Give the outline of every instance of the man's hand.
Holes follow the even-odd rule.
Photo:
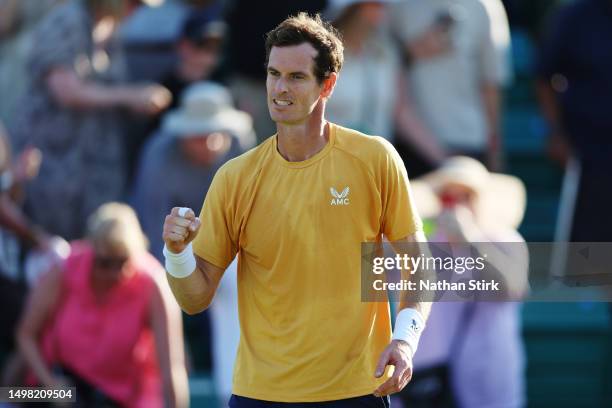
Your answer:
[[[395,393],[400,391],[405,387],[412,377],[413,368],[412,357],[412,351],[407,342],[400,340],[393,340],[385,349],[382,353],[376,368],[375,377],[380,378],[383,374],[387,365],[394,365],[394,371],[392,377],[390,378],[376,389],[373,394],[378,397]]]
[[[200,227],[200,220],[196,217],[194,212],[190,209],[181,207],[174,207],[169,215],[166,216],[163,228],[163,239],[168,250],[174,253],[181,253],[196,236]]]

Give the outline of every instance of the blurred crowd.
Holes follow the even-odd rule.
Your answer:
[[[498,194],[492,207],[515,216],[511,222],[485,223],[475,202],[486,195],[506,169],[507,135],[503,135],[503,99],[515,76],[511,35],[517,27],[540,49],[529,73],[536,82],[551,165],[566,169],[556,236],[567,241],[610,241],[611,222],[605,211],[612,206],[610,188],[612,145],[612,0],[591,0],[532,2],[525,0],[303,0],[258,2],[239,0],[0,0],[0,263],[1,385],[77,384],[85,397],[83,406],[186,406],[188,399],[187,374],[213,368],[217,396],[223,402],[231,392],[232,361],[238,339],[235,272],[228,270],[211,311],[199,317],[182,319],[163,279],[161,234],[164,216],[175,206],[199,209],[218,167],[276,133],[267,109],[264,35],[281,21],[297,11],[320,13],[342,33],[346,59],[326,113],[329,121],[390,140],[401,155],[411,180],[426,176],[415,187],[416,197],[438,197],[440,204],[416,203],[436,227],[432,239],[466,242],[524,242],[517,230],[526,205],[525,188],[518,178],[510,195]],[[401,397],[408,406],[443,406],[451,400],[464,407],[497,406],[519,407],[525,404],[524,369],[518,304],[482,305],[461,309],[437,304],[415,362],[422,378],[438,378],[440,386],[433,392],[411,388]],[[519,298],[527,291],[527,270],[507,272],[525,275],[515,289]],[[497,361],[494,374],[473,361]],[[470,393],[466,381],[488,378]],[[183,319],[188,347],[183,351]]]

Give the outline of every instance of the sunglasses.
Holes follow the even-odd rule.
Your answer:
[[[103,269],[115,270],[123,268],[123,267],[128,260],[128,258],[124,257],[99,256],[98,256],[95,256],[95,264],[99,267]]]

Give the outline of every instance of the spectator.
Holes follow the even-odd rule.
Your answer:
[[[519,304],[515,302],[458,300],[443,299],[434,303],[418,351],[414,357],[415,370],[413,379],[402,395],[406,407],[440,407],[451,398],[457,407],[501,407],[518,408],[524,406],[524,357],[521,339]],[[430,241],[449,243],[454,251],[474,250],[480,254],[486,254],[489,267],[483,271],[487,274],[481,278],[502,281],[503,300],[518,300],[523,298],[527,291],[528,253],[523,239],[516,230],[522,218],[526,204],[524,187],[518,179],[506,175],[489,173],[481,163],[469,157],[455,157],[447,160],[440,169],[412,183],[420,212],[432,221],[435,229]]]
[[[608,0],[581,0],[562,7],[551,21],[550,29],[543,45],[538,66],[538,91],[541,107],[550,127],[549,149],[550,156],[567,165],[556,237],[558,241],[590,242],[611,242],[612,222],[607,214],[612,204],[612,194],[609,187],[612,168],[610,161],[612,154],[612,119],[610,108],[612,101],[612,2]]]
[[[334,97],[327,101],[327,109],[328,117],[332,122],[367,133],[381,136],[392,141],[395,134],[408,141],[423,155],[431,166],[438,164],[443,158],[443,153],[433,137],[424,127],[413,112],[405,93],[398,91],[398,82],[402,83],[400,59],[395,46],[387,32],[382,29],[387,21],[386,14],[388,1],[331,0],[325,14],[342,33],[345,49],[345,58],[342,73],[334,90]],[[381,79],[374,82],[374,78]]]
[[[218,62],[220,49],[226,29],[225,23],[217,18],[216,14],[201,11],[191,15],[184,23],[181,35],[176,44],[176,51],[178,58],[177,64],[173,71],[164,77],[161,82],[173,95],[173,100],[169,108],[176,108],[182,92],[191,84],[208,78],[216,67]]]
[[[78,407],[120,406],[135,407],[163,407],[165,400],[170,407],[188,406],[187,378],[184,364],[182,330],[179,310],[169,294],[162,266],[146,252],[146,241],[133,210],[126,205],[115,203],[108,203],[99,208],[88,221],[88,240],[73,242],[70,255],[62,267],[55,268],[43,277],[30,295],[25,312],[19,325],[17,337],[20,349],[40,385],[53,387],[68,383],[78,388]]]
[[[83,235],[83,220],[102,203],[118,199],[124,194],[125,173],[121,121],[116,108],[124,108],[143,114],[153,114],[167,106],[171,97],[166,89],[156,85],[132,86],[120,84],[124,70],[117,43],[113,35],[115,27],[131,8],[130,3],[111,0],[82,1],[71,0],[53,9],[37,28],[29,58],[30,88],[19,107],[11,135],[18,150],[31,143],[43,152],[43,160],[40,175],[27,189],[26,207],[33,220],[52,233],[72,240]]]
[[[184,24],[180,38],[177,40],[175,48],[178,58],[176,66],[159,82],[172,93],[172,103],[152,119],[147,125],[145,131],[135,137],[127,139],[130,162],[130,171],[134,170],[139,158],[143,144],[159,127],[162,115],[169,109],[176,108],[183,92],[189,85],[208,78],[216,66],[218,61],[221,45],[225,30],[225,25],[221,20],[217,19],[215,14],[200,11],[187,18]]]
[[[462,154],[478,158],[494,170],[500,166],[501,143],[500,132],[500,87],[510,81],[511,71],[508,63],[510,40],[507,18],[501,0],[467,0],[449,1],[409,0],[398,3],[392,14],[394,29],[403,43],[405,52],[411,61],[408,71],[408,88],[425,123],[432,131],[449,155]]]

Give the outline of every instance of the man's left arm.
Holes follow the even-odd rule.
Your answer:
[[[389,364],[395,367],[392,377],[382,384],[374,391],[374,395],[379,396],[392,394],[401,391],[408,383],[412,377],[413,369],[412,359],[417,348],[420,336],[423,330],[431,308],[431,302],[418,298],[413,298],[406,296],[402,296],[399,303],[399,307],[396,317],[392,340],[382,353],[378,362],[375,373],[375,377],[381,377]],[[429,252],[425,236],[422,231],[418,231],[402,239],[390,242],[396,254],[405,255],[416,258],[422,255],[427,256]],[[413,279],[423,279],[425,271],[421,269],[414,271],[401,269],[402,279],[408,280]]]
[[[379,157],[377,172],[379,176],[382,207],[381,222],[381,232],[391,244],[396,253],[415,258],[429,254],[421,220],[418,213],[405,166],[398,153],[389,142],[381,140],[384,151]],[[386,395],[400,391],[412,378],[412,359],[431,306],[419,298],[409,298],[413,293],[403,290],[392,340],[382,353],[376,366],[374,375],[378,378],[382,376],[387,365],[395,366],[392,377],[382,384],[374,391],[375,396]],[[424,270],[418,269],[413,271],[401,269],[402,279],[423,279]]]

